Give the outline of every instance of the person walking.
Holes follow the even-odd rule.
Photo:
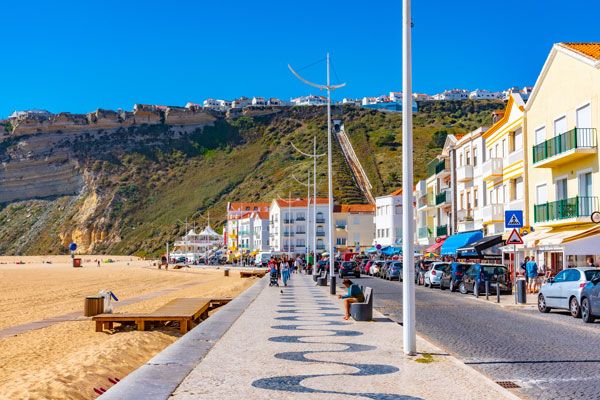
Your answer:
[[[528,292],[531,294],[535,293],[537,288],[538,266],[535,261],[535,257],[531,256],[530,260],[526,264],[526,274],[528,281]]]
[[[284,263],[281,272],[282,275],[282,279],[284,286],[287,286],[287,283],[290,278],[290,268],[288,263]]]

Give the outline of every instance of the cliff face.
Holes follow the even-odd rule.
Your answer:
[[[305,196],[306,189],[294,184],[290,178],[293,174],[302,179],[313,162],[302,157],[291,148],[290,142],[310,151],[313,137],[317,137],[317,152],[324,153],[327,145],[325,107],[271,108],[244,110],[231,119],[219,113],[173,107],[162,108],[138,105],[133,112],[118,112],[103,110],[84,115],[61,114],[49,117],[35,116],[8,121],[8,134],[0,134],[0,254],[66,254],[69,242],[76,242],[81,253],[155,255],[164,250],[165,242],[174,240],[185,232],[184,219],[201,227],[209,213],[213,226],[223,224],[227,200],[268,201],[278,196]],[[336,117],[344,121],[346,132],[372,185],[374,196],[388,193],[400,185],[401,115],[346,107],[334,110]],[[503,108],[503,102],[445,104],[438,102],[421,106],[414,120],[415,166],[416,180],[424,177],[427,162],[441,150],[432,137],[439,137],[441,133],[464,132],[490,122],[491,110]],[[334,198],[341,203],[362,203],[366,201],[355,181],[338,144],[333,143]],[[317,193],[322,197],[327,193],[326,160],[319,160]]]

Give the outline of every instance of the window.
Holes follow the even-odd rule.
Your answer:
[[[473,191],[473,203],[475,208],[479,207],[478,206],[478,190],[476,187]]]
[[[593,211],[596,211],[594,206],[594,198],[590,196],[592,196],[592,172],[585,172],[578,175],[579,184],[580,206],[580,212],[585,215],[591,215]]]
[[[462,167],[463,165],[463,156],[462,152],[459,156],[459,166]]]
[[[542,204],[547,203],[547,184],[544,184],[536,186],[536,204]]]
[[[500,157],[503,158],[508,152],[507,146],[507,142],[506,139],[503,139],[502,142],[502,153]]]
[[[389,228],[386,228],[386,230],[385,237],[389,237]]]
[[[567,131],[567,123],[566,116],[562,116],[554,121],[554,135],[557,136]]]
[[[545,141],[546,139],[546,132],[545,127],[542,127],[535,130],[535,143],[536,145],[541,143]]]
[[[514,180],[515,186],[514,195],[514,199],[512,200],[520,200],[524,198],[524,182],[523,177],[519,177],[515,179]]]
[[[567,178],[563,178],[556,181],[556,200],[561,200],[566,199],[568,198],[567,183]]]
[[[588,104],[576,110],[576,124],[577,128],[591,128],[592,126],[591,112],[591,108],[590,104]]]
[[[344,246],[346,245],[346,238],[337,238],[336,241],[336,245],[341,246],[339,245]]]
[[[523,136],[522,129],[520,128],[515,131],[511,133],[512,139],[512,145],[511,152],[516,151],[522,149],[523,145]]]
[[[476,166],[477,166],[477,150],[475,147],[473,150],[473,165]]]
[[[487,184],[484,180],[483,185],[483,192],[482,190],[483,198],[483,206],[486,206],[488,204],[487,191]]]
[[[579,271],[575,269],[568,269],[567,268],[566,273],[565,281],[570,282],[572,282],[579,281],[581,277],[580,271]]]
[[[467,150],[466,153],[466,165],[470,165],[471,163],[470,155],[470,151]]]
[[[562,282],[566,281],[567,276],[567,272],[570,270],[562,270],[555,276],[554,281],[555,282]]]
[[[460,204],[459,204],[461,209],[464,209],[464,193],[461,193],[460,196]]]

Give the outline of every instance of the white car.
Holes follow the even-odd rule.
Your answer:
[[[569,310],[573,317],[578,318],[582,315],[580,307],[581,301],[581,294],[585,285],[591,280],[594,275],[600,271],[600,270],[592,267],[579,267],[577,268],[569,268],[561,271],[554,277],[549,279],[546,283],[541,286],[538,298],[538,310],[543,313],[548,313],[552,308]]]
[[[374,276],[378,276],[379,273],[384,263],[384,261],[378,260],[379,261],[375,261],[371,266],[369,270],[369,275]]]
[[[426,287],[433,288],[433,286],[439,286],[443,271],[451,265],[447,262],[433,262],[428,270],[425,274],[424,279],[424,286]]]

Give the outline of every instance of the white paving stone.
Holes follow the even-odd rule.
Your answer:
[[[341,302],[327,293],[328,288],[315,287],[311,277],[294,275],[288,288],[266,287],[246,311],[180,385],[172,396],[175,400],[194,399],[358,399],[496,399],[517,398],[510,393],[448,355],[441,354],[439,349],[423,340],[418,340],[418,351],[434,354],[434,362],[426,364],[417,363],[414,358],[402,354],[402,327],[376,313],[376,322],[353,322],[343,325],[330,325],[345,322],[342,318]],[[320,307],[332,307],[332,310],[321,310]],[[367,370],[361,375],[353,375],[362,370]],[[297,320],[284,318],[298,316]],[[294,379],[302,375],[305,379]]]

